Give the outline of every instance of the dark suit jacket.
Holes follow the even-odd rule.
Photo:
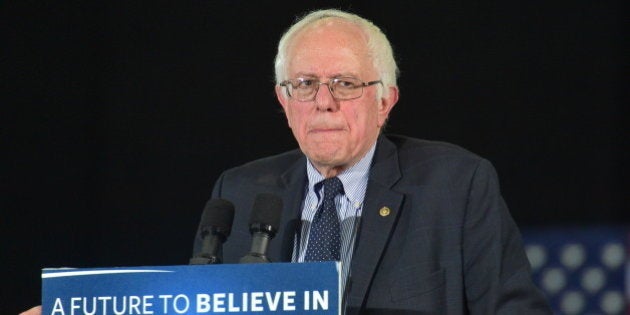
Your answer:
[[[353,258],[347,303],[349,314],[551,314],[543,296],[531,281],[529,263],[524,253],[519,232],[501,196],[495,171],[489,162],[454,145],[395,136],[380,136],[372,165]],[[224,172],[215,185],[212,197],[230,200],[235,204],[236,211],[232,234],[223,247],[225,263],[235,263],[250,250],[251,238],[247,224],[255,195],[263,192],[276,194],[283,199],[284,209],[279,233],[271,243],[267,254],[272,261],[290,261],[295,234],[306,183],[306,158],[297,150],[252,162]],[[391,208],[389,215],[383,216],[378,211],[383,207]],[[200,249],[200,240],[197,234],[195,253]]]

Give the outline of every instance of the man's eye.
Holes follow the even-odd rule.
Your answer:
[[[337,80],[336,85],[341,88],[347,89],[351,89],[356,88],[357,84],[354,82],[353,81],[340,79],[341,80]]]
[[[301,79],[303,80],[299,80],[297,85],[296,88],[301,89],[306,89],[311,87],[315,84],[315,80],[309,79]]]

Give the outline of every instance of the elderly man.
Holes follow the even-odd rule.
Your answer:
[[[496,174],[489,162],[454,145],[381,134],[390,112],[398,100],[399,92],[396,83],[397,68],[389,41],[376,26],[359,16],[336,10],[321,10],[307,15],[291,27],[281,38],[276,59],[276,94],[300,149],[252,162],[224,172],[215,184],[212,197],[234,201],[237,210],[232,234],[224,247],[224,262],[235,263],[248,251],[251,239],[247,223],[255,195],[259,193],[272,193],[282,197],[284,206],[279,234],[268,249],[268,257],[273,261],[310,261],[341,260],[347,314],[551,314],[546,301],[531,281],[529,265],[523,250],[519,233],[500,194]],[[200,251],[200,237],[198,232],[194,252]]]
[[[341,260],[347,313],[424,314],[551,314],[544,298],[531,281],[529,265],[523,250],[519,233],[500,194],[496,173],[489,162],[454,145],[381,134],[382,129],[399,96],[396,80],[397,68],[389,42],[379,28],[361,17],[338,10],[323,10],[311,13],[293,25],[281,38],[275,63],[276,79],[276,94],[300,149],[252,162],[224,172],[215,185],[212,196],[233,201],[237,208],[233,233],[224,248],[224,262],[236,262],[247,250],[251,240],[246,222],[256,193],[272,193],[282,197],[284,204],[281,232],[271,244],[268,255],[272,261],[308,261]],[[201,238],[197,236],[194,252],[199,251]]]

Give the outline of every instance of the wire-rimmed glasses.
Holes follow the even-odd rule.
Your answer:
[[[370,86],[376,84],[382,84],[381,80],[372,81],[368,82],[364,82],[356,78],[350,77],[336,77],[322,83],[319,79],[313,78],[304,78],[299,78],[282,81],[279,85],[285,87],[288,96],[302,102],[314,101],[320,86],[323,84],[327,85],[332,96],[337,100],[349,100],[358,98],[362,96],[364,87]]]

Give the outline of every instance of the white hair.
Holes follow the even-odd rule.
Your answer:
[[[367,47],[374,66],[379,74],[384,87],[397,87],[398,68],[394,59],[392,47],[384,33],[375,25],[370,21],[354,14],[334,9],[327,9],[314,11],[301,18],[286,31],[281,38],[278,45],[278,51],[275,60],[275,78],[277,84],[287,79],[288,74],[286,69],[288,48],[290,43],[296,34],[305,29],[317,21],[328,18],[335,18],[352,23],[357,26],[363,31],[367,38]],[[388,95],[390,89],[384,88],[384,96]]]

